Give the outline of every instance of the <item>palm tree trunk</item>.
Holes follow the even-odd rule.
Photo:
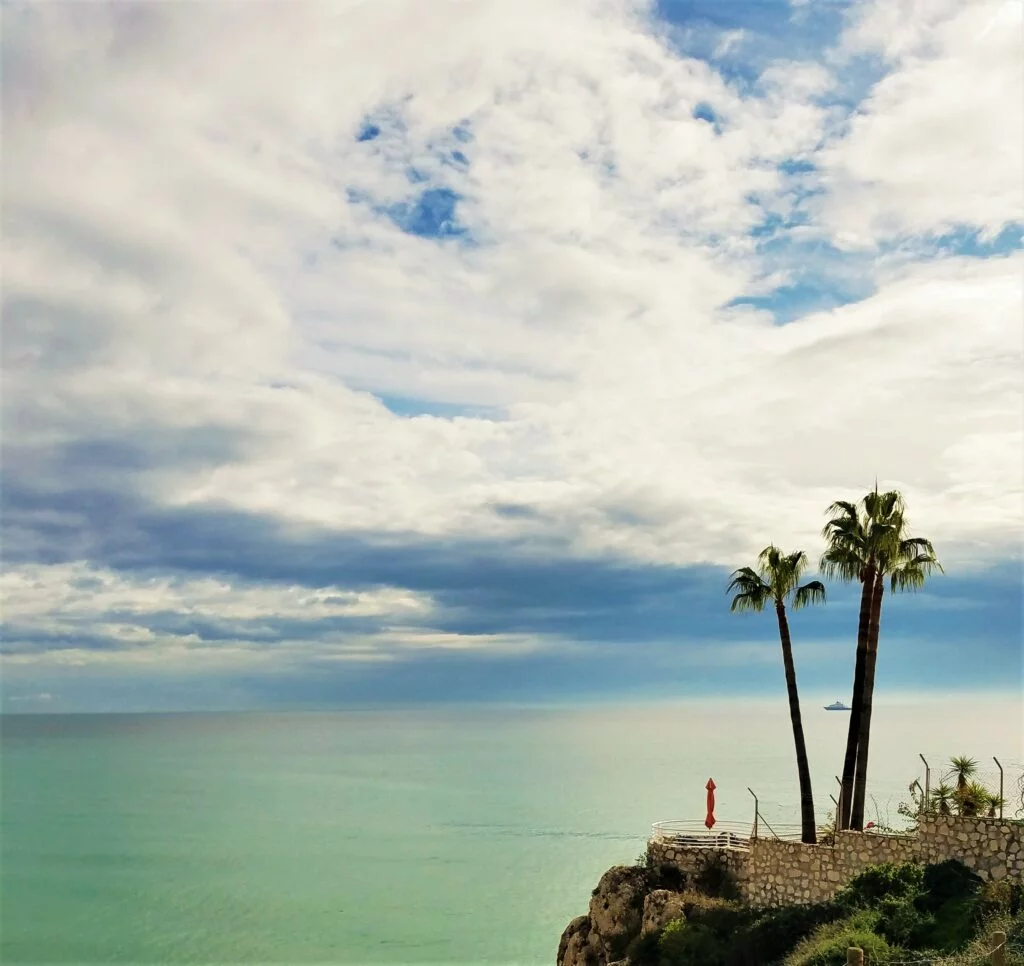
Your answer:
[[[810,775],[800,709],[795,668],[793,659],[790,633],[784,604],[780,600],[776,604],[789,704],[797,761],[801,809],[802,841],[809,844],[816,844],[816,828]]]
[[[851,816],[851,828],[859,830],[863,828],[865,804],[870,732],[875,674],[877,658],[882,601],[884,593],[884,574],[876,574],[872,592],[867,651],[866,655],[864,685],[858,736],[854,791]]]
[[[862,581],[862,596],[860,606],[854,680],[847,743],[843,767],[840,798],[840,829],[850,829],[860,727],[861,723],[868,637],[875,570],[873,566],[865,568]]]

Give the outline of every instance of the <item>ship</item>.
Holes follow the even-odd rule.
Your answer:
[[[835,711],[851,711],[850,707],[844,704],[841,700],[837,699],[834,703],[826,706],[824,706],[824,710]]]

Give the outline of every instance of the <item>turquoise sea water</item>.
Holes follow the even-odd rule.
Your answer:
[[[755,786],[770,821],[794,820],[796,801],[787,717],[772,707],[626,707],[562,710],[456,710],[277,714],[6,716],[2,719],[2,865],[0,869],[0,959],[5,963],[145,963],[552,964],[560,933],[570,918],[585,911],[590,891],[607,866],[636,859],[654,819],[702,818],[706,779],[717,781],[720,818],[747,820],[753,815],[747,785]],[[918,750],[940,758],[967,752],[1020,764],[1020,707],[988,705],[953,721],[939,708],[879,708],[875,791],[895,819],[895,802],[919,768]],[[831,772],[837,769],[847,718],[822,711],[806,714],[818,799],[827,802]]]

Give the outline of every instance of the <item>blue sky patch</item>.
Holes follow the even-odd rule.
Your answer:
[[[715,129],[717,133],[720,129],[718,116],[711,106],[706,102],[701,102],[693,109],[692,116],[696,119],[701,120],[711,124]]]
[[[388,214],[395,225],[405,232],[419,237],[437,239],[461,236],[466,233],[466,228],[458,222],[457,215],[458,195],[449,188],[432,187],[425,190],[414,200],[388,207]]]
[[[424,415],[452,418],[460,417],[493,418],[498,415],[498,411],[492,407],[470,406],[454,403],[436,401],[417,397],[388,394],[378,394],[376,398],[391,412],[402,417],[412,417]]]
[[[372,121],[366,120],[361,127],[356,137],[357,142],[365,142],[372,141],[381,135],[381,127]]]

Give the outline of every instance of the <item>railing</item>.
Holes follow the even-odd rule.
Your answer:
[[[658,842],[670,842],[690,848],[720,848],[749,850],[751,840],[757,838],[799,842],[802,836],[802,828],[798,825],[770,825],[761,818],[760,829],[755,831],[746,822],[718,821],[709,831],[701,821],[665,821],[653,823],[651,840]]]
[[[652,827],[652,841],[670,843],[690,848],[715,848],[748,851],[751,834],[750,826],[745,823],[735,822],[717,822],[709,831],[701,821],[665,821],[654,823]]]

